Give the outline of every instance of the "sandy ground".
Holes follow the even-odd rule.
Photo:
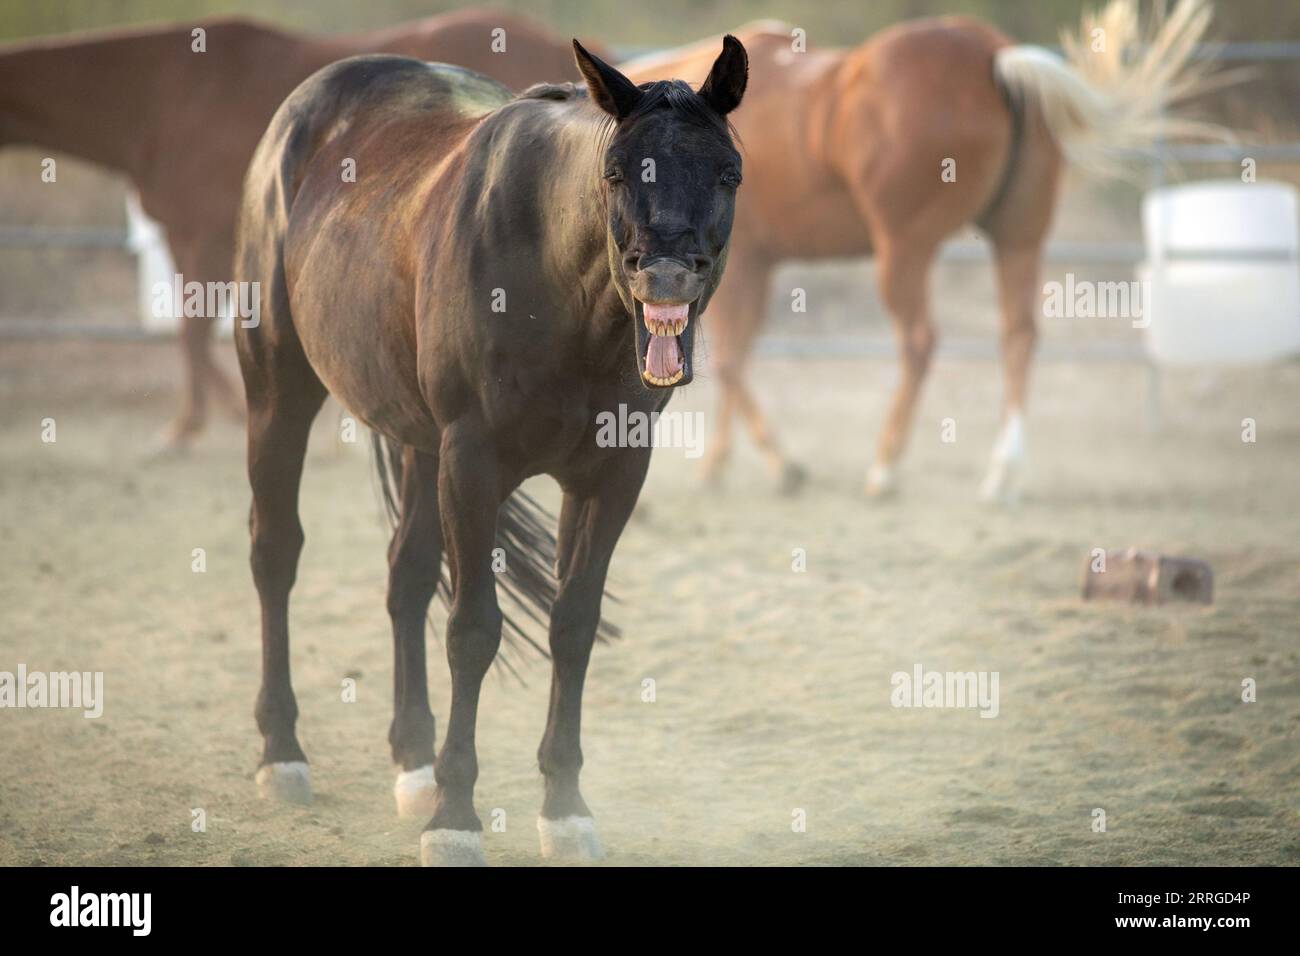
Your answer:
[[[858,490],[894,372],[885,359],[761,361],[761,396],[814,481],[799,499],[779,499],[744,441],[723,494],[700,488],[697,462],[663,449],[613,565],[624,639],[596,650],[586,693],[584,790],[615,864],[1300,864],[1300,422],[1300,366],[1168,378],[1164,429],[1152,436],[1142,426],[1143,371],[1135,365],[1044,363],[1035,383],[1029,493],[1014,512],[987,510],[974,495],[997,419],[998,371],[990,362],[942,357],[926,394],[898,501],[871,505]],[[178,364],[172,346],[5,343],[0,356],[0,669],[104,671],[106,707],[100,720],[58,710],[0,710],[0,864],[414,864],[421,823],[395,819],[387,744],[392,659],[384,603],[384,528],[364,453],[336,443],[337,408],[323,416],[310,454],[302,514],[308,540],[293,601],[293,663],[302,741],[313,762],[317,802],[307,809],[258,802],[251,779],[261,746],[251,714],[258,681],[257,607],[249,573],[241,431],[220,422],[191,458],[145,465],[139,458],[170,412]],[[478,812],[505,811],[506,831],[486,834],[491,864],[536,864],[540,782],[534,754],[543,726],[548,675],[544,661],[517,659],[526,682],[490,675],[480,708]],[[1213,609],[1084,604],[1077,589],[1089,549],[1130,545],[1198,556],[1213,563],[1219,596]],[[999,672],[999,716],[982,720],[974,710],[892,708],[890,676],[920,663],[925,669]],[[440,649],[433,649],[429,676],[441,733],[450,683]],[[674,408],[711,411],[714,387],[706,379],[678,396]],[[1258,442],[1240,441],[1242,418],[1257,419]],[[40,421],[57,420],[57,443],[40,442]],[[940,441],[942,418],[957,419],[957,442]],[[356,678],[360,699],[342,703],[341,681]],[[1257,681],[1258,702],[1240,701],[1242,679]],[[206,549],[207,573],[190,571],[195,547]],[[205,810],[207,832],[191,832],[191,809]],[[791,571],[794,548],[807,551],[807,571]],[[1092,832],[1094,808],[1105,809],[1107,832]],[[656,702],[642,702],[644,679],[655,680]],[[806,813],[806,833],[791,828],[796,810]]]

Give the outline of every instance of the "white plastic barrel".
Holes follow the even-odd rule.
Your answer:
[[[1296,190],[1289,185],[1269,182],[1249,183],[1228,180],[1191,183],[1154,190],[1145,195],[1142,211],[1148,262],[1138,271],[1146,286],[1146,347],[1153,361],[1167,365],[1260,363],[1300,353],[1300,273],[1297,262],[1300,239]]]
[[[127,243],[129,248],[137,257],[137,306],[141,324],[150,333],[176,333],[179,323],[171,309],[161,310],[164,314],[156,316],[154,307],[156,283],[163,283],[169,289],[173,284],[175,268],[163,227],[144,212],[136,192],[129,190],[126,195],[126,208],[128,232]]]
[[[136,192],[130,189],[126,197],[128,232],[127,245],[137,257],[137,305],[143,327],[152,334],[174,334],[179,331],[179,317],[174,314],[174,301],[168,298],[169,307],[155,310],[155,290],[160,283],[168,289],[174,288],[176,269],[163,227],[143,210]],[[221,315],[212,321],[216,322],[218,337],[225,339],[233,337],[233,321],[228,307],[223,305]],[[183,282],[190,282],[189,277],[183,277]],[[164,313],[156,316],[155,311]]]

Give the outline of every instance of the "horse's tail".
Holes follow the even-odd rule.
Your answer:
[[[501,506],[498,513],[496,545],[501,551],[501,571],[497,576],[498,583],[517,613],[504,613],[503,636],[511,646],[525,645],[545,657],[549,657],[547,650],[533,635],[532,624],[545,631],[559,589],[554,572],[557,541],[553,532],[554,518],[534,498],[517,489]],[[372,451],[382,499],[390,521],[395,524],[400,517],[402,468],[402,445],[372,431]],[[451,591],[449,574],[445,562],[440,571],[438,594],[445,607],[449,603]],[[602,618],[597,633],[599,639],[606,640],[619,636],[619,629]]]
[[[1042,47],[1023,45],[1004,47],[995,56],[995,76],[1001,84],[1039,106],[1044,122],[1070,162],[1089,174],[1115,176],[1134,151],[1150,151],[1157,141],[1168,138],[1232,139],[1223,127],[1166,114],[1170,107],[1222,84],[1227,74],[1215,74],[1212,59],[1196,57],[1196,50],[1211,23],[1212,11],[1206,0],[1182,0],[1169,15],[1160,1],[1148,32],[1141,30],[1136,0],[1112,0],[1101,12],[1084,14],[1079,36],[1062,33],[1064,58]]]

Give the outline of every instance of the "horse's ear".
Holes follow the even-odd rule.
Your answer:
[[[739,106],[747,85],[748,73],[748,60],[747,53],[740,41],[728,33],[723,40],[723,50],[713,65],[708,77],[698,92],[719,115],[726,115]]]
[[[592,99],[602,109],[620,121],[631,113],[642,95],[642,91],[619,71],[585,49],[575,38],[573,44],[576,63],[585,80]]]

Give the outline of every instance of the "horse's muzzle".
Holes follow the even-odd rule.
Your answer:
[[[643,303],[660,304],[689,303],[699,298],[712,267],[712,260],[707,257],[698,256],[689,264],[677,258],[660,257],[652,260],[640,259],[636,268],[628,271],[629,284],[634,297]]]
[[[636,263],[639,267],[629,274],[629,283],[635,301],[636,351],[641,381],[647,388],[666,388],[689,383],[693,377],[692,365],[694,324],[692,320],[698,311],[698,302],[711,266],[711,260],[687,264],[675,258],[662,257],[648,262],[643,259]]]

